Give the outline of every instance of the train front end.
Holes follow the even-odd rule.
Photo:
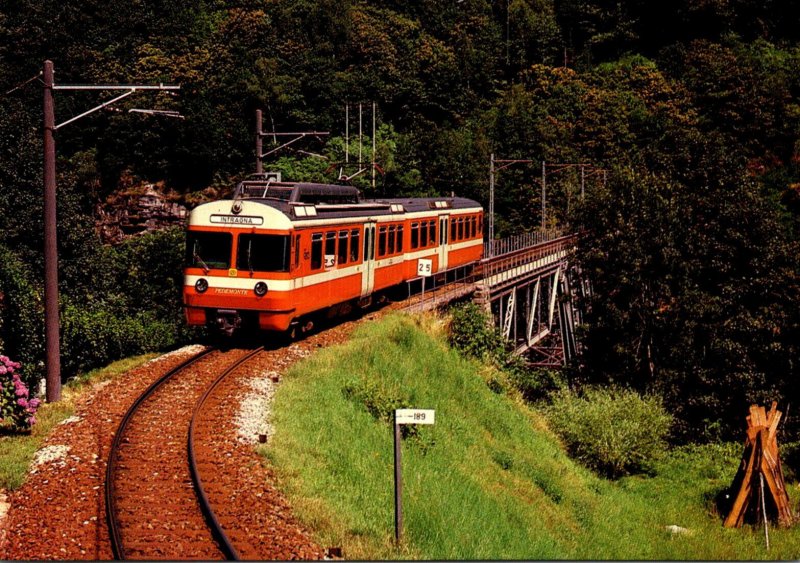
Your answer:
[[[213,330],[230,336],[241,327],[285,331],[293,319],[290,270],[291,258],[292,223],[286,215],[277,209],[260,203],[237,200],[224,200],[200,205],[191,212],[187,232],[183,295],[186,320],[189,325],[208,326]]]

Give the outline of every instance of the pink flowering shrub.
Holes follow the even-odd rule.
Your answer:
[[[17,362],[13,362],[6,356],[0,354],[0,420],[1,420],[19,430],[27,430],[36,422],[35,415],[41,400],[29,397],[29,389],[21,379],[17,370],[22,366]]]

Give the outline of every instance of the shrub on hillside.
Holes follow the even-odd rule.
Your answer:
[[[553,393],[566,386],[566,379],[561,371],[543,368],[534,368],[527,365],[522,359],[515,357],[507,365],[506,370],[509,374],[509,379],[527,402],[534,402],[547,399]]]
[[[634,391],[611,388],[594,388],[586,390],[580,395],[565,389],[554,394],[552,404],[545,411],[553,428],[563,439],[571,455],[588,467],[613,478],[650,469],[653,463],[665,451],[666,437],[673,419],[665,410],[660,399],[654,396],[641,396]]]
[[[518,390],[526,401],[533,402],[547,398],[551,393],[565,385],[565,380],[561,373],[556,371],[529,367],[522,358],[515,356],[507,347],[507,343],[498,329],[492,325],[485,312],[477,304],[469,303],[453,309],[450,326],[450,344],[465,355],[494,364],[506,374],[509,382]],[[502,391],[502,382],[492,378],[488,383],[491,389],[496,392]]]
[[[389,423],[393,422],[394,410],[402,408],[410,408],[410,402],[403,390],[379,379],[363,379],[347,383],[342,390],[344,397],[362,406],[377,420]]]
[[[505,347],[505,342],[499,330],[492,326],[483,310],[477,304],[469,303],[453,309],[451,318],[450,333],[450,344],[455,348],[468,356],[483,360],[493,361],[499,364],[504,364],[507,358],[507,353]]]

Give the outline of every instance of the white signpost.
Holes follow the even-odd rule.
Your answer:
[[[400,428],[402,424],[416,424],[433,425],[435,421],[435,411],[427,409],[395,409],[394,432],[394,464],[395,486],[395,537],[397,545],[401,542],[403,524],[402,507],[402,474],[401,451],[401,432]]]
[[[425,285],[425,278],[432,276],[432,259],[418,259],[417,272],[418,276],[422,276],[422,293],[421,300],[424,301]]]

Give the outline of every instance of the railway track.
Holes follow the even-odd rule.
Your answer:
[[[213,427],[204,416],[207,403],[225,379],[235,370],[262,351],[258,349],[249,351],[238,350],[226,352],[208,349],[184,362],[154,382],[131,406],[122,419],[112,444],[106,475],[106,511],[113,554],[116,559],[239,559],[239,553],[229,538],[209,499],[206,488],[213,465],[205,456],[205,473],[198,462],[199,441],[198,425]]]

